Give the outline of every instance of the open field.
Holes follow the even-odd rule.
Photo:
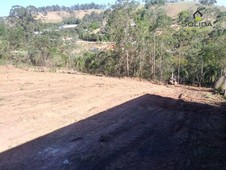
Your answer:
[[[0,169],[147,169],[151,168],[156,169],[224,169],[226,165],[226,152],[225,145],[226,139],[225,128],[226,122],[225,116],[226,110],[225,106],[221,106],[225,100],[218,95],[212,93],[210,89],[185,86],[177,86],[159,85],[127,78],[120,79],[78,74],[66,74],[42,72],[34,72],[18,69],[11,66],[0,66],[0,112],[1,116],[0,123]]]
[[[94,9],[91,9],[87,10],[77,10],[72,13],[71,13],[64,11],[57,11],[49,12],[45,15],[46,14],[39,13],[39,14],[36,18],[36,19],[40,19],[44,22],[49,23],[57,23],[62,22],[64,18],[67,18],[72,17],[82,19],[85,15],[90,14],[93,12],[98,13],[104,12],[102,11],[104,10]]]

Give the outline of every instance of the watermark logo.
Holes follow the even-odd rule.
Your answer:
[[[184,27],[187,27],[194,28],[192,27],[197,28],[202,28],[211,27],[214,25],[209,21],[205,21],[204,17],[203,19],[204,15],[201,11],[197,10],[193,15],[193,21],[185,22],[182,23],[183,28]]]
[[[203,15],[198,9],[193,15],[194,20],[197,22],[201,22],[203,19],[203,17],[202,19]]]

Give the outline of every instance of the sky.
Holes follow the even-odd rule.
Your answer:
[[[105,4],[115,2],[115,0],[6,0],[1,2],[0,3],[0,16],[8,16],[10,10],[13,5],[18,5],[26,7],[27,6],[32,5],[36,7],[48,6],[55,5],[64,6],[68,7],[76,4],[80,4],[89,3],[93,2],[99,4]]]
[[[18,5],[26,7],[27,6],[32,5],[36,7],[47,6],[53,5],[66,6],[71,6],[77,4],[81,4],[95,2],[93,3],[102,4],[113,3],[116,1],[114,0],[75,0],[77,1],[73,0],[7,0],[0,3],[0,16],[8,16],[10,10],[13,5]],[[217,0],[217,5],[222,5],[226,7],[226,0]]]

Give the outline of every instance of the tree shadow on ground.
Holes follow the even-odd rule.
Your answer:
[[[204,169],[225,169],[226,165],[226,149],[225,145],[226,141],[226,120],[225,116],[226,112],[226,107],[208,105],[196,103],[192,103],[154,95],[147,94],[137,98],[75,123],[33,140],[4,152],[0,153],[0,169],[84,169],[165,169],[176,169],[180,170],[187,169],[197,170]]]

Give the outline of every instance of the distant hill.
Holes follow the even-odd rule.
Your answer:
[[[174,18],[182,11],[186,10],[190,10],[195,11],[200,4],[193,2],[181,2],[177,3],[168,3],[164,6],[165,12],[166,10],[167,15],[173,18]]]
[[[174,18],[182,11],[187,10],[196,11],[197,7],[201,6],[200,3],[194,2],[179,2],[177,3],[168,3],[164,6],[165,12],[166,10],[167,15],[173,18]],[[222,7],[218,6],[214,6],[214,7],[218,7],[221,11],[226,11],[226,7],[220,6]]]
[[[42,13],[39,13],[37,17],[37,19],[41,19],[43,22],[50,23],[56,23],[61,22],[64,18],[73,17],[81,19],[82,18],[87,14],[89,14],[92,12],[100,13],[104,11],[103,9],[89,9],[85,10],[75,10],[71,12],[65,11],[55,11],[47,12],[46,14]],[[196,2],[180,2],[176,3],[168,3],[162,7],[165,9],[165,10],[168,16],[175,18],[181,11],[188,10],[195,11],[200,4]],[[226,7],[221,6],[215,6],[219,8],[220,8],[221,11],[226,11]],[[143,6],[142,4],[141,6]]]
[[[90,9],[86,10],[75,10],[72,12],[61,11],[57,11],[47,12],[47,14],[39,13],[37,17],[35,18],[40,19],[44,22],[49,23],[55,23],[62,22],[64,18],[74,17],[77,18],[82,19],[86,14],[90,14],[92,12],[100,13],[104,10],[98,9]]]

